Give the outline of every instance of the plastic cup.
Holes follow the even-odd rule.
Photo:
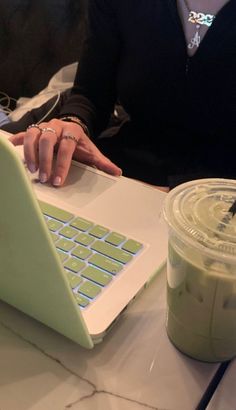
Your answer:
[[[229,210],[236,200],[236,181],[225,179],[203,179],[189,182],[178,186],[167,195],[164,205],[164,216],[168,224],[169,229],[167,275],[167,321],[166,325],[169,338],[178,349],[189,356],[199,360],[210,362],[226,361],[236,356],[236,217]]]

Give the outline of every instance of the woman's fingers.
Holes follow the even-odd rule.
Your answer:
[[[99,151],[99,153],[96,153],[94,157],[93,165],[98,169],[109,174],[116,176],[121,176],[122,174],[122,170],[108,158],[105,156]]]
[[[38,154],[37,152],[39,167],[39,178],[41,183],[47,182],[51,175],[53,162],[54,148],[58,141],[58,135],[60,135],[61,129],[57,126],[52,127],[47,124],[41,124],[41,134],[38,143]]]
[[[9,138],[9,140],[12,144],[16,146],[21,145],[23,145],[24,140],[25,132],[21,132],[14,135],[11,135]]]
[[[43,123],[39,125],[33,124],[24,132],[12,136],[8,139],[15,145],[24,145],[24,153],[26,165],[31,172],[35,172],[39,168],[39,178],[42,183],[47,182],[52,174],[52,185],[59,186],[63,184],[68,174],[71,163],[72,157],[88,165],[94,166],[98,169],[113,175],[118,176],[122,173],[121,169],[118,167],[105,156],[101,152],[84,132],[80,125],[70,122],[64,122],[58,119],[54,119],[47,123]],[[53,165],[53,158],[56,144],[58,147],[54,170],[52,169]]]
[[[116,165],[100,151],[92,141],[85,135],[80,139],[77,146],[75,151],[74,158],[79,161],[88,165],[93,166],[102,171],[115,176],[119,176],[122,174],[122,170]]]
[[[37,171],[38,167],[38,142],[42,132],[38,127],[33,127],[26,130],[24,138],[24,154],[25,162],[29,170],[33,173]]]
[[[77,141],[76,136],[75,138],[73,134],[64,134],[61,138],[59,145],[56,162],[55,169],[52,182],[54,186],[59,186],[63,184],[68,174],[71,163],[72,157],[75,150],[77,143]],[[68,138],[69,136],[74,138]]]

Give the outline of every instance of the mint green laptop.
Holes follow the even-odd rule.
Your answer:
[[[36,175],[30,175],[23,164],[22,148],[13,147],[8,141],[8,134],[1,131],[0,142],[0,285],[0,299],[29,315],[88,349],[101,341],[106,333],[122,312],[164,264],[167,252],[167,234],[161,211],[165,194],[142,183],[122,177],[116,178],[81,164],[73,163],[67,182],[64,187],[58,189],[46,184],[40,184]]]

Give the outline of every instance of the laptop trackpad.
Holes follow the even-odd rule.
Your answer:
[[[41,184],[37,178],[32,178],[33,187],[37,192],[47,194],[51,196],[56,195],[58,199],[62,199],[67,201],[73,206],[79,207],[83,207],[87,205],[96,199],[102,194],[110,188],[116,183],[116,178],[108,175],[102,174],[93,169],[89,167],[86,167],[80,164],[74,163],[73,164],[70,169],[70,171],[65,183],[62,187],[58,188],[54,188],[51,184]]]

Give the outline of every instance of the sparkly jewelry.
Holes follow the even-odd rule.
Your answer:
[[[28,130],[32,128],[36,128],[40,131],[40,135],[42,133],[42,129],[38,124],[34,123],[30,125],[27,127],[27,131]]]
[[[86,135],[89,137],[90,135],[88,128],[84,123],[84,122],[77,117],[76,116],[72,116],[68,115],[69,116],[61,117],[60,120],[68,122],[70,122],[80,125]]]
[[[65,134],[59,139],[61,140],[63,139],[70,140],[74,141],[76,144],[77,146],[78,142],[78,139],[72,134]]]
[[[205,26],[210,27],[212,25],[214,18],[215,20],[215,15],[209,14],[205,14],[201,12],[196,12],[190,9],[189,4],[188,6],[187,0],[184,0],[184,3],[189,13],[188,20],[190,22],[196,25],[196,32],[192,38],[191,39],[189,45],[188,43],[188,48],[191,49],[195,47],[199,47],[201,40],[200,33],[200,29],[202,25],[207,25]]]
[[[55,129],[50,127],[46,127],[44,128],[40,128],[42,133],[45,132],[50,132],[56,134],[57,134]]]

